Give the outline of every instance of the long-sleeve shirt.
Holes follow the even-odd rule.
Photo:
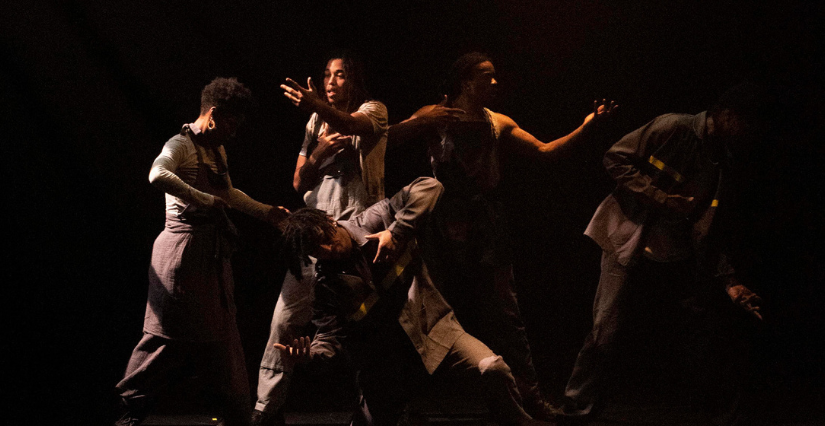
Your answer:
[[[226,190],[210,194],[194,187],[198,171],[198,154],[200,154],[203,163],[213,171],[217,173],[219,169],[217,161],[221,161],[226,166],[226,153],[223,146],[212,149],[197,145],[184,132],[169,139],[165,144],[159,156],[154,160],[149,175],[149,181],[156,187],[165,192],[167,214],[178,217],[189,207],[190,211],[203,207],[213,206],[215,195],[223,198],[231,207],[256,218],[264,220],[270,206],[256,201],[241,191],[233,187],[227,171],[226,178],[230,187]],[[190,126],[193,132],[196,126]]]

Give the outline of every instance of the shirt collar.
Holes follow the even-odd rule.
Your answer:
[[[201,133],[201,129],[196,126],[195,123],[191,123],[187,125],[192,133],[192,134],[197,135]]]

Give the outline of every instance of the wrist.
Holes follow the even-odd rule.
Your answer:
[[[308,159],[307,164],[306,162],[305,166],[315,167],[326,157],[323,152],[319,151],[321,150],[316,150],[316,151],[312,153]]]

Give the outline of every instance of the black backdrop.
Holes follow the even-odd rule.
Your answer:
[[[371,94],[389,106],[391,124],[404,119],[421,106],[438,100],[438,82],[451,61],[466,51],[482,50],[494,58],[502,91],[497,108],[543,141],[559,137],[579,125],[594,98],[616,99],[622,107],[610,126],[589,142],[550,165],[523,158],[510,158],[504,183],[514,240],[519,244],[516,268],[522,305],[541,376],[552,393],[562,385],[588,326],[600,250],[581,234],[597,204],[613,187],[601,166],[602,151],[622,135],[663,112],[697,112],[706,108],[724,89],[745,79],[772,83],[782,95],[775,132],[765,139],[748,186],[750,227],[744,271],[769,300],[770,323],[755,334],[757,371],[773,370],[780,383],[821,388],[822,290],[822,142],[821,44],[816,33],[823,16],[818,2],[678,1],[516,1],[307,2],[117,2],[91,1],[6,2],[0,7],[4,181],[12,183],[5,204],[7,253],[4,270],[6,323],[4,405],[19,407],[10,419],[28,418],[27,425],[53,418],[67,424],[97,424],[107,418],[112,391],[141,332],[151,244],[163,225],[163,195],[147,183],[148,168],[166,140],[184,124],[197,118],[200,89],[215,76],[235,76],[250,87],[257,100],[256,113],[236,144],[227,147],[234,185],[263,202],[299,207],[302,200],[291,189],[291,176],[307,116],[292,106],[277,87],[286,77],[319,79],[325,53],[341,46],[359,51],[366,61]],[[277,257],[276,232],[235,213],[243,237],[241,250],[234,258],[240,324],[253,380],[284,269]],[[427,169],[420,147],[389,150],[386,175],[389,194]]]

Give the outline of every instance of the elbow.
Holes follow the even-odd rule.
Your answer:
[[[155,186],[157,186],[157,184],[159,180],[161,174],[159,170],[155,168],[152,168],[148,176],[149,183]]]
[[[356,133],[356,130],[355,126],[351,125],[350,123],[344,122],[339,125],[335,127],[335,130],[342,135],[353,135],[360,136],[360,135]]]
[[[432,194],[437,198],[441,196],[444,191],[444,187],[442,183],[436,179],[431,177],[421,177],[414,181],[413,185],[419,189],[424,190]]]
[[[293,186],[294,190],[300,194],[302,194],[311,189],[307,187],[306,180],[302,179],[301,178],[297,173],[293,180]]]

